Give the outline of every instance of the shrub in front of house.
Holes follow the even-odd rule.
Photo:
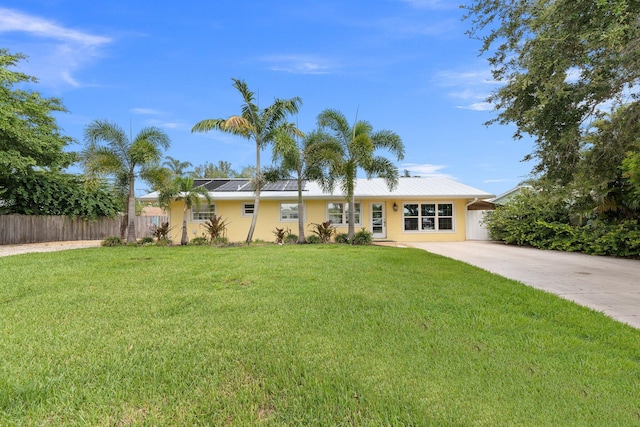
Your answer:
[[[343,244],[349,244],[350,242],[347,233],[340,233],[336,235],[335,239],[336,243]]]
[[[355,233],[353,240],[350,242],[354,245],[368,245],[372,244],[373,240],[372,233],[364,228],[359,231]]]
[[[591,218],[583,225],[572,223],[567,202],[559,199],[555,200],[547,195],[530,191],[526,191],[514,197],[507,204],[487,213],[484,221],[492,239],[522,246],[530,246],[541,249],[582,252],[589,254],[639,258],[640,254],[640,223],[635,220],[627,220],[613,223],[601,219]]]
[[[116,236],[110,236],[101,241],[101,246],[106,247],[110,247],[121,246],[125,243],[123,241],[120,237]]]
[[[230,244],[227,237],[217,237],[212,240],[211,240],[210,244],[214,246],[229,246]]]
[[[306,239],[308,244],[318,244],[322,243],[322,242],[321,238],[317,235],[314,234],[309,236]]]
[[[284,240],[284,243],[289,244],[296,244],[298,240],[298,235],[294,234],[289,231],[288,232]]]
[[[153,237],[147,237],[149,236],[141,238],[138,242],[138,245],[142,246],[146,246],[150,245],[154,243],[154,241]]]
[[[196,237],[192,239],[188,242],[188,245],[195,246],[204,246],[209,245],[209,241],[206,237],[202,236],[198,237]]]
[[[276,238],[275,243],[279,244],[283,244],[287,234],[287,230],[284,228],[280,228],[276,227],[273,233],[275,237]]]
[[[333,226],[332,222],[333,221],[329,220],[322,223],[310,223],[311,231],[314,235],[320,239],[321,243],[330,243],[331,239],[336,232],[335,226]]]

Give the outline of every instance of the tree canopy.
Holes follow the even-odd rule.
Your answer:
[[[622,105],[636,102],[640,69],[640,2],[633,0],[475,0],[465,7],[471,24],[469,34],[482,40],[482,53],[488,53],[494,78],[505,84],[488,98],[500,113],[491,122],[517,124],[517,137],[525,133],[532,135],[536,142],[536,149],[527,159],[537,159],[534,171],[561,183],[570,182],[584,145],[584,135],[589,122],[598,119],[602,111],[615,111]],[[628,109],[625,114],[634,112]]]
[[[86,186],[81,176],[41,170],[27,174],[17,174],[5,183],[5,191],[0,197],[4,201],[0,207],[0,214],[45,215],[60,215],[90,219],[107,216],[112,217],[116,216],[120,210],[120,205],[106,184],[95,187]]]
[[[103,181],[88,187],[82,177],[62,172],[77,159],[76,153],[64,150],[73,140],[63,135],[52,113],[67,112],[59,99],[43,97],[40,93],[26,88],[38,82],[34,77],[12,70],[25,56],[21,54],[13,54],[4,48],[0,50],[0,214],[51,215],[67,215],[92,219],[101,216],[114,216],[117,212],[117,202]]]
[[[23,54],[11,54],[7,49],[0,49],[0,153],[0,180],[12,175],[28,174],[35,168],[59,170],[70,165],[75,159],[74,154],[63,150],[73,140],[69,137],[63,136],[52,114],[56,112],[65,112],[66,110],[59,99],[42,97],[38,92],[19,88],[25,84],[38,82],[35,78],[10,69],[26,58]]]

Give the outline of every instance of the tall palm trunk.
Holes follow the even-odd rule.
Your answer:
[[[254,209],[251,223],[250,227],[246,241],[247,245],[251,243],[257,220],[260,198],[261,182],[260,159],[261,141],[259,137],[260,136],[256,136],[256,167],[255,192]]]
[[[355,234],[355,223],[354,225],[355,217],[355,196],[354,192],[352,192],[351,197],[349,201],[348,224],[348,239],[351,240],[354,238]]]
[[[183,211],[183,223],[182,228],[181,245],[187,245],[188,241],[187,224],[187,204],[185,201],[185,205]]]
[[[306,239],[304,233],[304,206],[302,196],[302,179],[301,174],[299,171],[297,180],[298,198],[298,228],[299,226],[298,235],[298,243],[302,244],[306,243]]]
[[[128,222],[127,243],[136,243],[135,215],[135,206],[134,183],[134,179],[133,177],[129,179],[128,209]]]

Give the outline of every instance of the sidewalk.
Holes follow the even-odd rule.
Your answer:
[[[35,252],[48,252],[72,249],[86,248],[91,247],[99,247],[101,242],[100,240],[85,240],[83,241],[72,241],[52,242],[27,244],[7,245],[0,245],[0,257]]]

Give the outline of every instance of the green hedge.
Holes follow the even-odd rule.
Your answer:
[[[570,223],[568,208],[561,203],[551,201],[542,194],[527,191],[515,197],[507,204],[489,212],[485,220],[491,238],[510,244],[555,250],[584,252],[590,254],[640,258],[640,224],[634,220],[628,220],[616,223],[609,223],[603,220],[594,219],[581,226]]]

